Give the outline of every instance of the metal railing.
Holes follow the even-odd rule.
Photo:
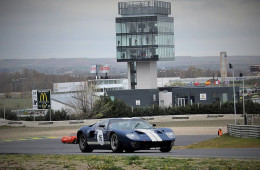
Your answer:
[[[233,125],[229,124],[228,126],[227,124],[227,131],[229,135],[237,137],[246,138],[260,138],[260,126],[252,125]]]
[[[118,14],[123,15],[133,15],[150,14],[157,14],[170,15],[171,13],[171,4],[170,2],[156,1],[132,1],[130,2],[119,2],[118,5]]]

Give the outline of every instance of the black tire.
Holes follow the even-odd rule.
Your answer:
[[[133,149],[125,149],[125,152],[128,153],[134,153],[135,150]]]
[[[123,152],[123,150],[120,142],[117,135],[114,133],[113,133],[110,138],[110,144],[111,148],[114,153],[119,153]]]
[[[77,140],[75,138],[73,141],[73,144],[77,144]]]
[[[170,152],[172,148],[171,144],[170,146],[160,148],[160,151],[163,152]]]
[[[79,147],[82,152],[91,152],[94,150],[88,145],[87,140],[84,134],[82,132],[79,136]]]

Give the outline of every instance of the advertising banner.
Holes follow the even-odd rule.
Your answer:
[[[106,73],[110,73],[111,67],[107,64],[103,64],[105,65],[92,65],[90,69],[90,73],[101,73],[105,74]]]
[[[201,93],[200,96],[200,100],[206,100],[206,93]]]
[[[37,96],[37,90],[32,90],[32,103],[33,109],[38,109],[38,105]]]
[[[97,73],[97,65],[92,65],[90,69],[90,73]]]
[[[51,91],[49,90],[37,90],[37,97],[38,109],[51,109]]]
[[[100,68],[100,73],[109,73],[110,71],[110,67],[107,63],[106,65],[102,65]]]

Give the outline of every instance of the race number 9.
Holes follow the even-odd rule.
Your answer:
[[[102,130],[97,130],[97,140],[100,145],[104,145],[104,138]]]

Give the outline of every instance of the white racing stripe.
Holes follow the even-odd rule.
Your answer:
[[[156,134],[153,130],[141,129],[137,129],[135,130],[145,133],[148,137],[149,135],[149,138],[153,141],[157,141],[155,142],[159,141],[163,141],[162,140],[158,135],[159,134]]]

